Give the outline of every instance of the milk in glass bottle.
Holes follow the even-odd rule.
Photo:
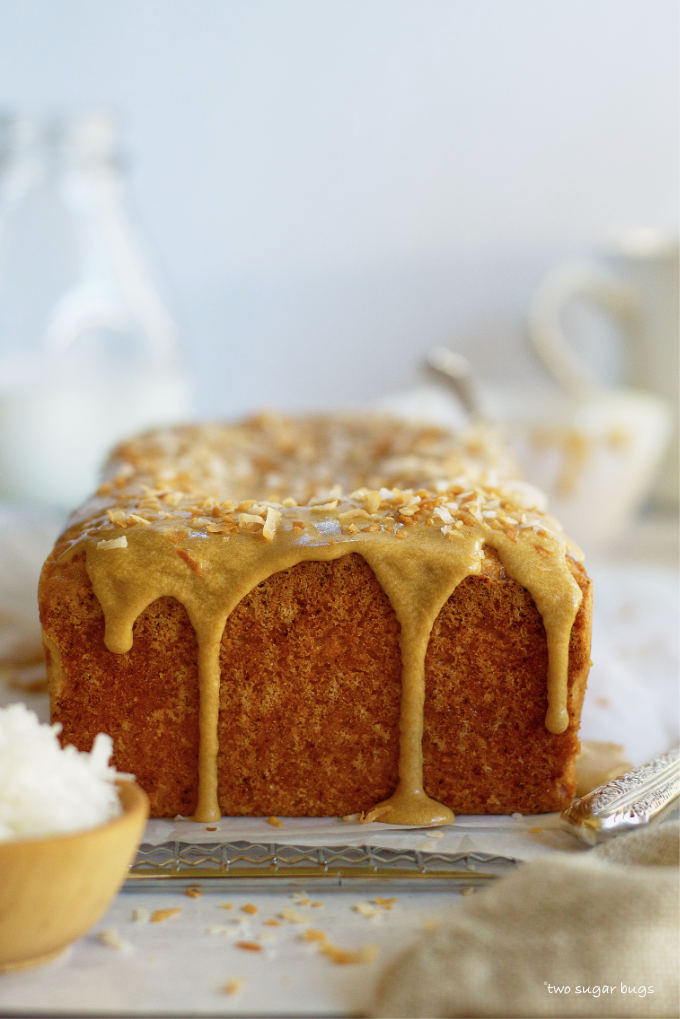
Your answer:
[[[100,113],[74,119],[39,119],[10,115],[0,116],[0,498],[73,507],[93,490],[105,455],[118,440],[145,427],[181,419],[187,412],[187,385],[180,365],[176,327],[153,284],[148,261],[125,204],[123,164],[113,121]]]

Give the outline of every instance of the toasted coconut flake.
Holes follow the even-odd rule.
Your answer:
[[[239,529],[246,529],[252,526],[264,527],[265,523],[265,519],[260,515],[247,512],[240,512],[238,515],[238,523]]]
[[[145,517],[135,513],[131,513],[127,518],[127,521],[136,524],[144,526],[150,526],[150,521]]]
[[[225,935],[231,937],[235,937],[239,927],[235,925],[217,924],[213,924],[206,928],[206,934],[213,936]]]
[[[370,918],[378,916],[379,912],[374,906],[367,902],[360,902],[355,904],[351,907],[353,911],[358,913],[365,918]]]
[[[177,547],[174,549],[180,557],[189,567],[193,572],[197,574],[201,572],[201,563],[195,560],[192,556],[186,549]]]
[[[453,517],[449,509],[444,505],[436,505],[432,513],[432,517],[440,519],[446,524],[453,524]]]
[[[151,916],[151,923],[162,923],[178,915],[182,912],[181,908],[176,907],[172,908],[158,909],[153,912]]]
[[[286,907],[277,915],[282,919],[292,923],[310,923],[309,918],[304,914],[290,907]]]
[[[132,951],[133,947],[131,943],[122,938],[116,928],[108,928],[99,932],[98,937],[99,942],[107,947],[123,952],[128,952]]]
[[[329,512],[335,509],[338,505],[338,499],[334,499],[323,503],[312,503],[310,507],[313,512]]]
[[[234,995],[239,993],[245,988],[245,980],[242,978],[232,978],[223,986],[223,992],[228,995]]]
[[[102,539],[97,542],[97,549],[107,550],[120,549],[128,548],[128,541],[126,535],[122,535],[112,539]]]
[[[282,516],[281,512],[277,509],[270,506],[267,510],[265,522],[263,528],[263,537],[269,541],[273,540],[280,523]]]
[[[338,965],[353,964],[364,964],[375,960],[380,952],[376,945],[367,945],[355,950],[342,949],[331,942],[325,932],[314,929],[309,929],[302,934],[302,939],[319,944],[320,951]]]
[[[366,509],[369,514],[375,513],[379,509],[382,499],[381,492],[373,490],[367,493],[365,500],[365,505]]]

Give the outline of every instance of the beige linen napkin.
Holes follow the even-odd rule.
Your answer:
[[[680,829],[677,823],[667,823],[614,839],[577,857],[567,854],[526,864],[452,909],[450,918],[404,953],[383,973],[370,1014],[377,1017],[493,1017],[497,1019],[544,1017],[677,1017],[679,1013],[678,971],[680,964],[678,940],[679,899],[678,864]]]

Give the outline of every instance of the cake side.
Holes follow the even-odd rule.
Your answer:
[[[89,751],[97,732],[106,732],[113,738],[113,762],[119,771],[133,774],[150,797],[151,816],[191,815],[196,807],[198,784],[199,701],[196,635],[182,606],[173,598],[156,599],[136,620],[133,646],[124,656],[111,652],[104,643],[104,616],[89,579],[82,552],[66,562],[48,558],[42,573],[39,594],[51,708],[51,720],[62,725],[61,742]]]
[[[546,729],[547,644],[543,623],[529,592],[508,577],[496,556],[488,552],[482,576],[467,578],[446,602],[433,628],[425,664],[426,690],[423,748],[425,788],[430,795],[461,813],[540,813],[564,809],[576,793],[575,760],[579,750],[578,730],[590,661],[590,639],[592,615],[592,585],[581,564],[569,558],[569,566],[584,595],[571,631],[569,654],[568,703],[569,725],[558,735]]]
[[[226,623],[220,650],[219,802],[223,814],[340,815],[365,811],[395,790],[398,776],[400,675],[399,626],[391,607],[362,557],[352,554],[330,563],[307,562],[271,576],[245,597]],[[496,556],[488,552],[480,576],[467,578],[449,598],[434,626],[426,661],[424,749],[425,791],[458,813],[541,812],[560,809],[573,797],[573,760],[578,748],[577,728],[589,660],[590,585],[581,567],[571,564],[586,593],[571,635],[569,726],[564,734],[551,734],[545,727],[547,652],[542,622],[529,593],[504,575]],[[132,649],[121,656],[104,647],[104,619],[80,555],[67,564],[46,566],[41,586],[53,719],[62,723],[64,741],[89,750],[98,730],[112,734],[116,767],[133,772],[150,797],[152,816],[192,815],[197,806],[199,692],[196,636],[185,611],[173,598],[158,599],[136,621]]]

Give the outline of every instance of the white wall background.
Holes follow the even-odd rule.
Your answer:
[[[258,405],[321,406],[370,396],[412,382],[423,351],[445,341],[467,352],[485,375],[535,373],[522,322],[527,299],[545,271],[565,257],[598,249],[613,231],[633,225],[672,227],[677,223],[678,173],[677,6],[674,0],[248,0],[0,0],[0,103],[29,110],[110,106],[122,115],[134,164],[130,183],[137,213],[165,274],[197,389],[196,408],[202,414],[231,414]]]

